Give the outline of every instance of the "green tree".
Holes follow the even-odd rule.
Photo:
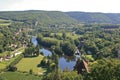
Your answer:
[[[80,40],[79,39],[75,39],[74,42],[77,47],[80,43]]]
[[[64,31],[62,34],[63,39],[66,39],[66,33]]]
[[[24,56],[26,57],[37,56],[38,56],[40,52],[39,51],[39,46],[34,47],[36,46],[30,46],[32,47],[27,47],[24,52]]]
[[[54,51],[56,54],[62,55],[62,53],[63,53],[61,48],[59,47],[61,46],[55,46]]]
[[[29,74],[33,74],[33,70],[31,68],[29,71]]]
[[[72,56],[75,52],[75,48],[76,48],[74,44],[72,44],[69,42],[63,42],[61,45],[62,51],[63,51],[65,55]]]
[[[120,64],[119,60],[115,59],[100,59],[102,60],[98,60],[97,63],[92,64],[91,72],[86,75],[85,74],[85,78],[84,76],[85,80],[119,80],[120,78],[119,74],[120,75],[119,71],[120,73]]]

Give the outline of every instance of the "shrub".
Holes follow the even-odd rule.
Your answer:
[[[29,74],[33,74],[33,70],[31,68],[29,71]]]
[[[12,62],[11,62],[9,66],[13,66],[19,62],[24,56],[25,55],[21,54]]]
[[[13,72],[17,70],[17,67],[13,66],[9,66],[8,72],[9,71],[13,71]]]

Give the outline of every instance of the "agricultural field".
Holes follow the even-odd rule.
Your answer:
[[[38,76],[26,73],[14,72],[2,72],[4,73],[0,73],[0,77],[1,77],[6,80],[41,80],[41,76]]]
[[[0,26],[7,26],[11,24],[11,21],[9,20],[0,19]]]
[[[43,58],[43,56],[41,55],[37,57],[32,57],[28,58],[30,57],[26,58],[23,58],[16,66],[18,70],[18,71],[25,72],[29,72],[31,68],[33,72],[33,73],[41,75],[46,71],[44,68],[38,67],[38,66]]]

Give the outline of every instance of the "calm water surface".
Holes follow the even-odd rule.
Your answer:
[[[66,56],[65,56],[61,56],[59,59],[59,66],[61,69],[62,70],[63,70],[67,68],[70,70],[74,70],[73,69],[76,63],[78,57],[79,59],[79,56],[70,57]],[[39,50],[42,51],[45,57],[46,56],[52,56],[52,52],[46,49],[43,48]],[[33,37],[32,39],[32,43],[36,46],[38,43],[36,39],[36,37]]]

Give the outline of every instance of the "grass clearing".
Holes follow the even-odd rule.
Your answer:
[[[1,70],[5,69],[6,65],[7,64],[4,64],[0,63],[0,70]]]
[[[76,39],[80,37],[81,36],[74,33],[66,33],[67,37],[71,37],[72,39]]]
[[[10,59],[0,62],[0,70],[1,70],[5,69],[9,64],[10,66],[10,62],[11,64],[15,59],[19,57],[19,55],[18,55],[15,57]],[[7,51],[2,53],[2,55],[0,55],[1,56],[9,54],[9,53],[12,54],[19,52],[22,52],[26,49],[22,47],[23,48],[16,49],[15,51],[9,52]]]
[[[0,26],[7,26],[11,24],[11,21],[9,20],[0,19]]]
[[[0,73],[0,76],[4,78],[6,79],[4,80],[41,80],[43,78],[40,76],[41,77],[33,75],[24,73],[16,72],[2,72],[4,73]]]
[[[15,59],[19,57],[19,55],[17,55],[17,56],[8,60],[6,60],[2,62],[0,62],[0,70],[6,69],[7,66],[11,64],[9,63],[12,63]]]
[[[34,70],[33,71],[33,73],[38,74],[43,74],[46,70],[44,68],[38,67],[38,65],[43,58],[44,56],[41,55],[37,57],[27,58],[23,58],[16,66],[18,69],[18,71],[24,71],[22,72],[26,71],[24,72],[29,72],[30,69]]]
[[[0,23],[0,26],[7,26],[11,24],[12,23]]]
[[[0,19],[0,22],[10,22],[10,20],[2,19]]]
[[[56,38],[44,37],[44,39],[48,40],[52,40],[57,41],[57,39]]]

